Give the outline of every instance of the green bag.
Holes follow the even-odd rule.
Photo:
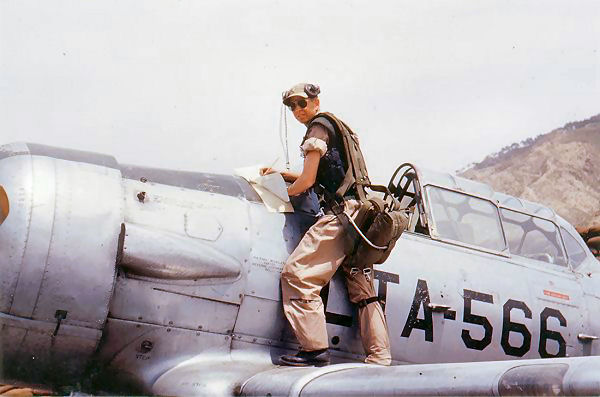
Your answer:
[[[378,198],[371,198],[360,210],[355,222],[344,214],[343,224],[346,230],[345,242],[346,248],[346,253],[349,257],[346,263],[347,266],[360,269],[385,262],[404,230],[408,227],[409,219],[404,209],[398,210],[390,207],[382,200]]]

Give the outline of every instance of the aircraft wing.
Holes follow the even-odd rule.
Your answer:
[[[442,364],[408,365],[385,367],[370,365],[357,366],[337,365],[320,368],[278,368],[255,375],[242,385],[240,394],[246,396],[307,396],[342,395],[346,396],[455,395],[598,395],[600,391],[600,357],[581,357],[579,358],[547,359],[511,361],[481,362]]]
[[[363,364],[337,364],[319,368],[272,367],[265,370],[247,363],[235,362],[208,365],[206,361],[199,363],[191,362],[166,373],[158,379],[153,388],[153,392],[164,395],[222,395],[267,396],[387,396],[434,395],[438,396],[469,395],[511,396],[518,395],[600,395],[600,357],[567,358],[438,364],[403,365],[388,367]]]

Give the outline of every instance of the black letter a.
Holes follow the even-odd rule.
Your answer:
[[[433,342],[433,328],[432,313],[431,309],[428,305],[430,302],[430,298],[426,281],[419,279],[417,285],[412,305],[401,336],[408,338],[414,328],[425,330],[425,340],[429,342]],[[421,304],[423,304],[424,314],[424,319],[417,319]]]

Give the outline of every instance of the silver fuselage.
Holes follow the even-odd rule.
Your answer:
[[[90,381],[90,388],[127,392],[174,394],[230,393],[233,386],[257,373],[274,368],[279,355],[298,348],[281,309],[280,273],[287,258],[316,217],[310,210],[286,214],[269,212],[247,182],[233,176],[159,170],[118,164],[113,157],[28,144],[13,144],[0,147],[0,184],[6,189],[11,207],[9,216],[0,227],[0,366],[3,379],[51,383],[56,385]],[[394,364],[412,363],[423,364],[599,355],[598,342],[592,341],[600,332],[600,320],[592,314],[600,307],[598,262],[590,255],[578,269],[472,248],[407,230],[399,240],[389,260],[376,267],[376,289],[384,299]],[[338,274],[323,292],[333,362],[361,362],[364,358],[354,307],[349,304],[343,280]]]

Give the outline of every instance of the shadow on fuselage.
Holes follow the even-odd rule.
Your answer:
[[[318,218],[318,214],[320,210],[316,194],[311,190],[297,196],[289,197],[295,212],[285,214],[285,226],[283,229],[283,236],[286,243],[287,251],[291,254],[298,244],[308,229],[315,223]]]

